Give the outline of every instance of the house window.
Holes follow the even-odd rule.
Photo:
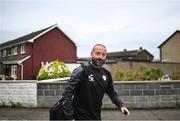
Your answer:
[[[7,56],[6,55],[6,50],[3,50],[3,57]]]
[[[150,58],[147,54],[147,60],[150,60]]]
[[[23,54],[25,53],[25,44],[22,44],[20,48],[20,53]]]
[[[10,51],[13,50],[9,48],[7,51],[7,55],[10,56],[12,52]]]
[[[13,47],[11,51],[12,51],[12,55],[17,55],[17,46],[16,46],[14,47]]]
[[[12,76],[15,80],[17,77],[17,65],[12,65],[11,68],[11,78]]]

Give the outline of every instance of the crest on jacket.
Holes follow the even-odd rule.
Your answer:
[[[104,75],[102,75],[103,80],[106,81],[107,77]]]
[[[93,74],[91,74],[88,76],[89,80],[90,81],[94,81],[94,77]]]

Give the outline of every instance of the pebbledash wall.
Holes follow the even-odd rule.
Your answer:
[[[15,106],[32,107],[36,107],[37,105],[37,83],[34,81],[27,80],[19,81],[2,81],[1,79],[0,84],[0,106]]]
[[[130,108],[155,108],[180,107],[180,80],[176,81],[149,81],[145,82],[141,81],[121,82],[115,82],[114,85],[116,90],[123,101]],[[0,81],[0,106],[5,105],[20,104],[21,106],[28,107],[49,107],[53,105],[54,103],[60,99],[65,87],[66,87],[67,81],[51,82],[38,82],[31,80],[26,81],[28,80],[22,81]],[[103,108],[115,108],[117,107],[113,104],[111,102],[107,95],[105,95],[103,101]]]

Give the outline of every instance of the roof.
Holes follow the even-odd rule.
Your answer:
[[[116,52],[111,52],[107,53],[107,57],[110,57],[108,58],[113,57],[117,57],[130,56],[136,56],[140,53],[144,51],[150,55],[150,56],[155,57],[153,55],[146,50],[144,49],[140,49],[138,50],[134,50],[126,51],[128,50]]]
[[[0,62],[4,64],[20,64],[21,63],[30,57],[31,56],[25,55],[20,55],[18,56],[12,56],[1,58],[0,57]]]
[[[166,42],[170,40],[170,38],[172,38],[175,34],[180,33],[180,30],[176,30],[171,36],[166,39],[163,43],[158,46],[158,48],[162,48],[160,47],[163,46]]]
[[[57,26],[57,24],[56,24],[54,25],[53,25],[49,27],[45,28],[41,30],[39,30],[35,32],[33,32],[24,36],[17,38],[13,40],[8,41],[4,43],[0,44],[0,48],[3,49],[4,48],[8,48],[10,46],[19,45],[17,44],[29,42],[34,42],[34,40],[48,32],[53,29],[57,27],[61,32],[62,32]],[[75,44],[69,37],[68,38]],[[65,36],[64,32],[63,33]]]

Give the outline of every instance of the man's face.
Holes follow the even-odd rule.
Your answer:
[[[100,45],[99,45],[95,47],[91,53],[91,57],[93,61],[93,64],[96,66],[101,67],[103,65],[106,58],[107,52],[106,53],[106,48]]]

